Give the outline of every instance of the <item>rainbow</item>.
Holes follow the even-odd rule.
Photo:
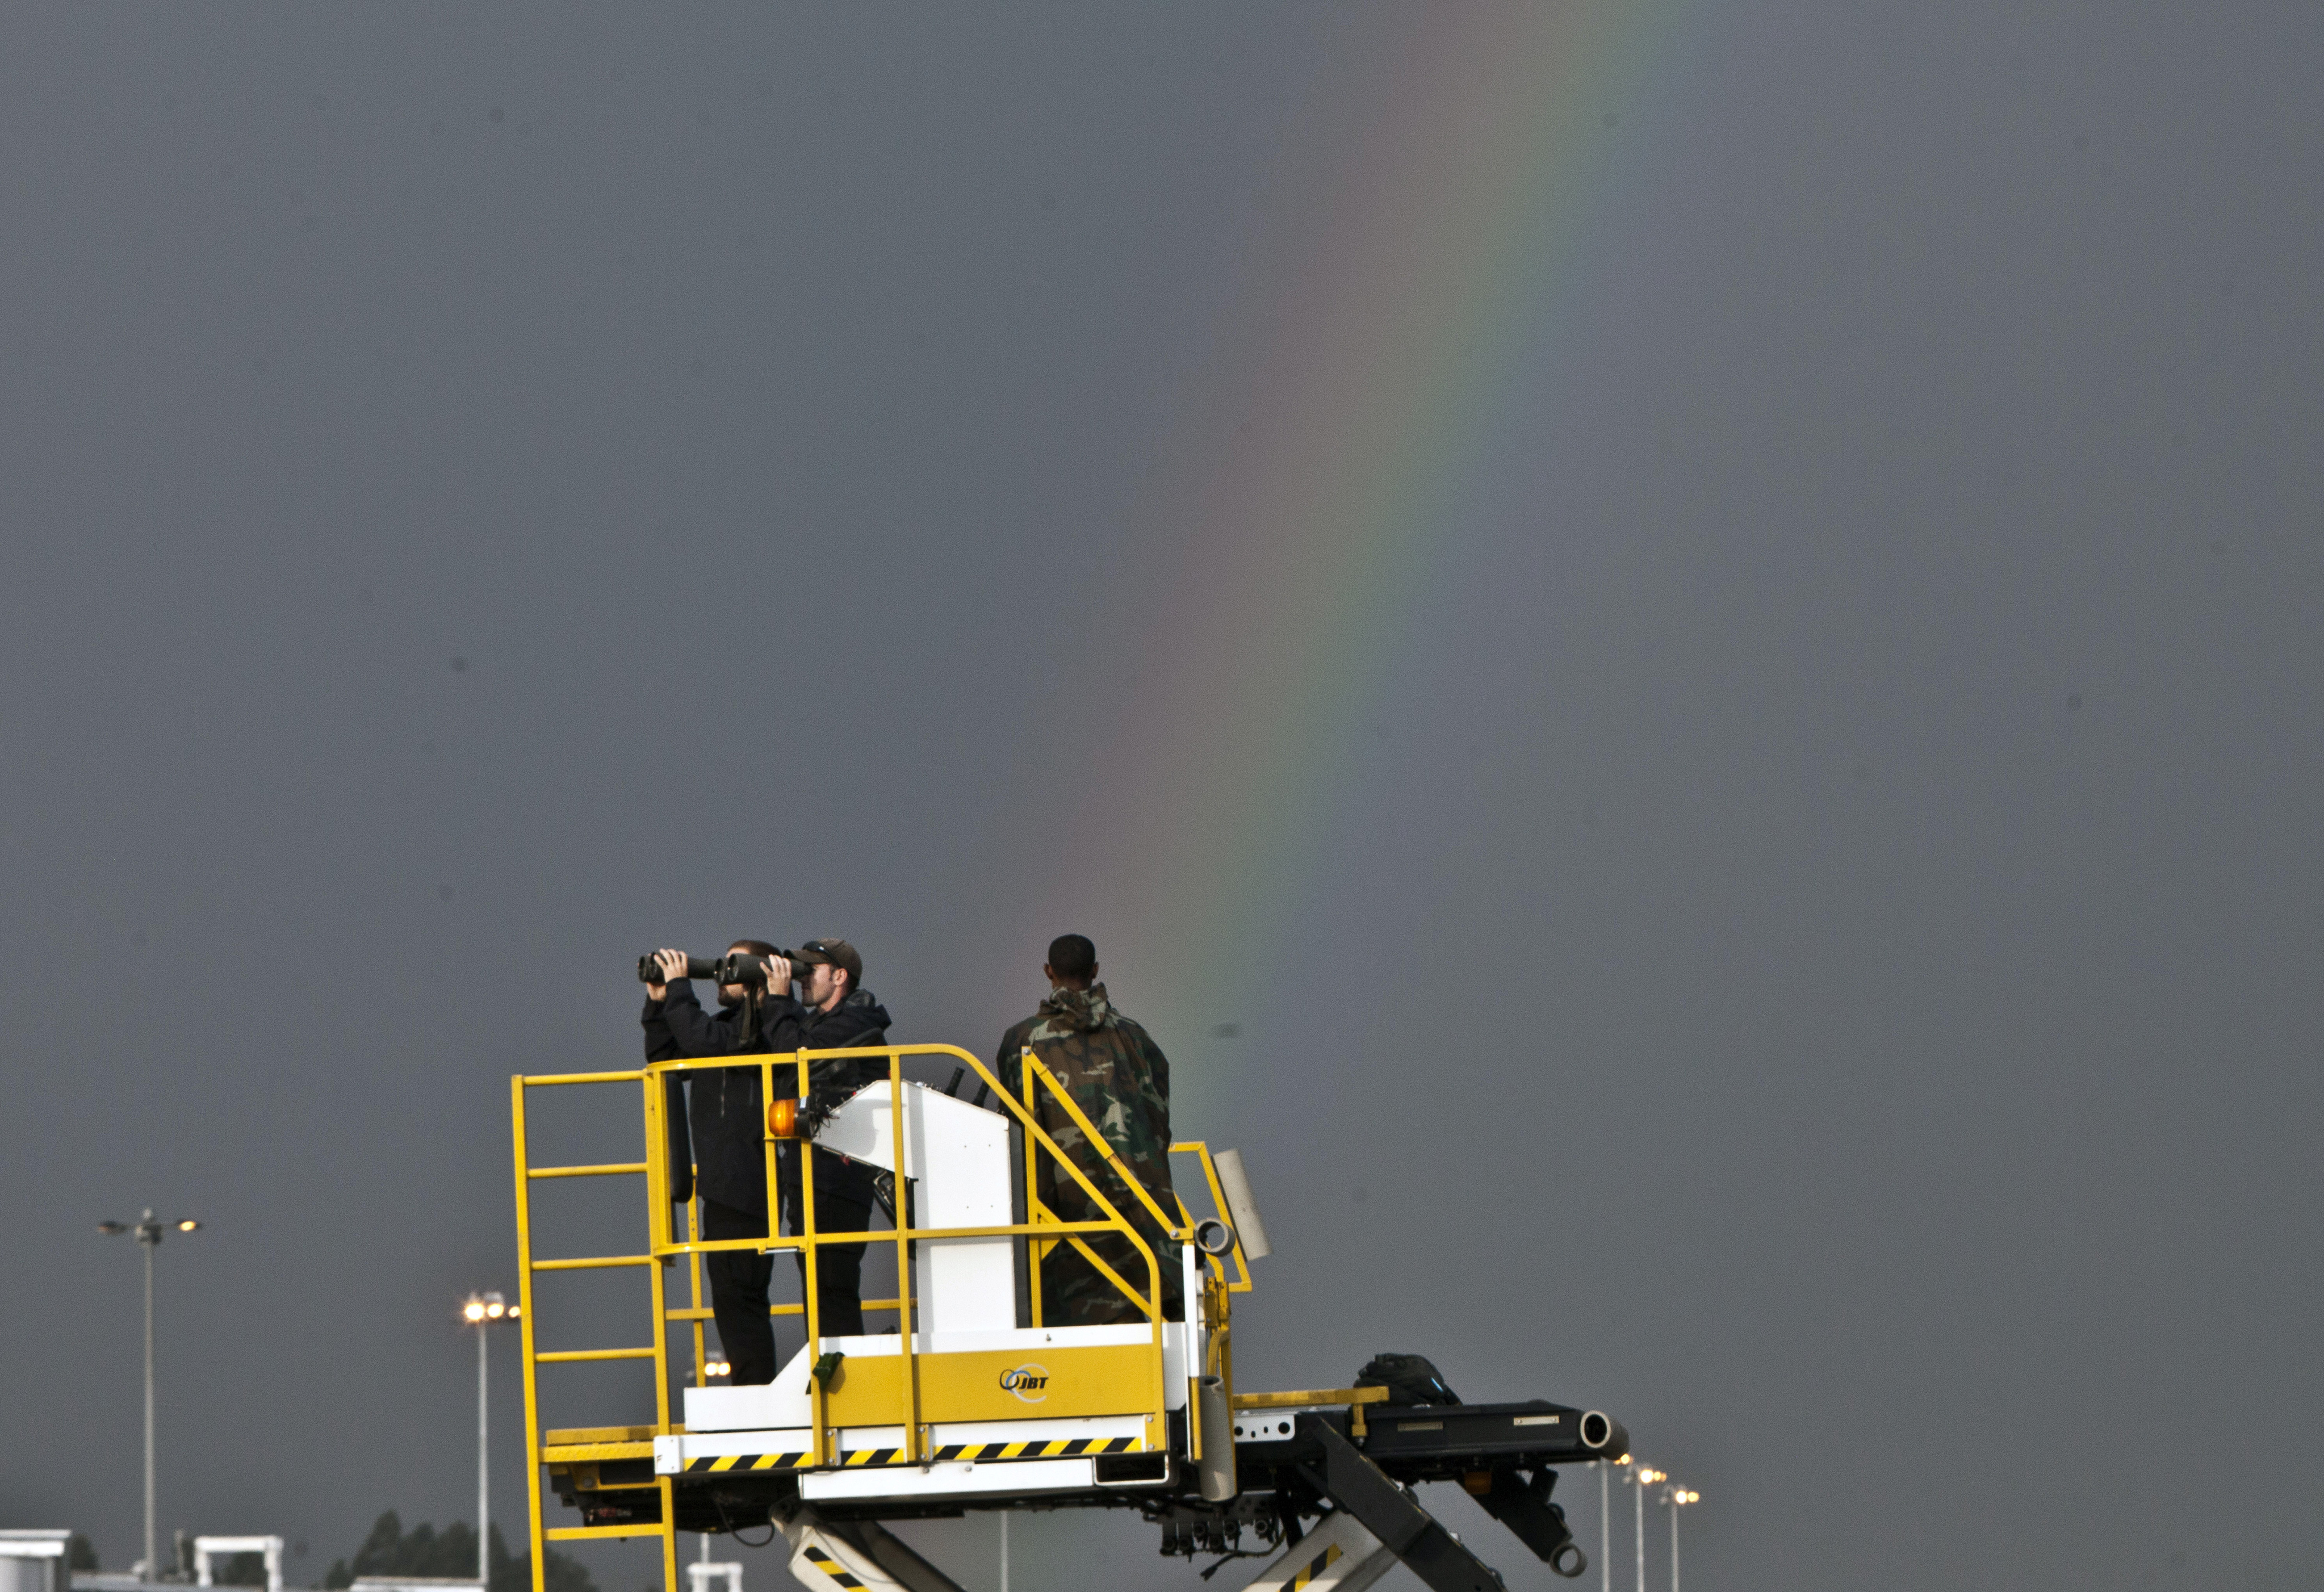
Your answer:
[[[1183,409],[1217,425],[1169,456],[1194,463],[1153,485],[1135,529],[1180,548],[1176,589],[1154,593],[1155,635],[1134,704],[1101,735],[1093,787],[1080,792],[1043,923],[1069,924],[1098,938],[1102,957],[1139,958],[1143,1018],[1162,1035],[1196,1034],[1256,995],[1267,958],[1310,900],[1318,840],[1329,833],[1363,715],[1397,658],[1404,620],[1461,505],[1462,487],[1515,383],[1531,379],[1552,347],[1570,244],[1612,161],[1609,111],[1634,89],[1667,4],[1444,5],[1414,13],[1408,60],[1388,103],[1304,237],[1266,240],[1286,266],[1265,278],[1217,342],[1223,354]]]

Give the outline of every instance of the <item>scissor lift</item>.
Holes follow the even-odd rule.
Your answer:
[[[1198,1141],[1171,1147],[1198,1165],[1215,1215],[1199,1219],[1176,1198],[1167,1210],[1116,1160],[1111,1166],[1142,1209],[1137,1224],[1041,1128],[1034,1106],[1052,1101],[1108,1156],[1107,1142],[1033,1054],[1024,1055],[1022,1095],[1012,1096],[974,1055],[948,1045],[909,1045],[659,1063],[633,1071],[517,1077],[512,1081],[534,1592],[543,1592],[547,1543],[595,1539],[659,1537],[667,1592],[681,1592],[677,1535],[775,1526],[788,1539],[792,1574],[810,1587],[960,1591],[879,1523],[1028,1506],[1136,1508],[1162,1528],[1164,1553],[1239,1553],[1246,1532],[1276,1559],[1250,1586],[1356,1589],[1401,1559],[1439,1592],[1494,1592],[1500,1578],[1425,1513],[1410,1490],[1417,1480],[1458,1479],[1559,1574],[1580,1575],[1583,1560],[1550,1495],[1556,1464],[1620,1456],[1628,1436],[1604,1415],[1554,1404],[1394,1406],[1384,1388],[1236,1394],[1233,1386],[1230,1301],[1251,1289],[1250,1267],[1212,1152]],[[814,1158],[797,1146],[808,1229],[792,1237],[705,1240],[691,1204],[673,1221],[669,1081],[691,1071],[749,1066],[761,1073],[769,1208],[775,1210],[779,1155],[798,1131],[794,1101],[775,1100],[777,1069],[796,1075],[803,1099],[812,1062],[842,1057],[884,1063],[888,1076],[856,1092],[816,1128],[814,1143],[889,1173],[896,1192],[893,1231],[820,1233],[812,1227]],[[805,1344],[768,1385],[711,1386],[706,1376],[702,1256],[736,1249],[806,1252],[804,1300],[771,1310],[803,1321]],[[641,1255],[536,1258],[531,1236],[535,1182],[608,1175],[645,1178],[650,1243]],[[640,1090],[645,1159],[622,1164],[533,1166],[525,1123],[529,1090],[593,1084]],[[627,1348],[540,1349],[537,1273],[627,1267],[646,1274],[650,1342]],[[653,1424],[542,1430],[540,1367],[613,1360],[653,1363]],[[898,1294],[862,1307],[896,1321],[888,1331],[833,1338],[820,1333],[815,1249],[827,1243],[893,1245]],[[1039,1269],[1059,1245],[1074,1246],[1143,1318],[1126,1327],[1044,1324]],[[915,1056],[955,1063],[954,1087],[973,1072],[1003,1109],[991,1111],[904,1077]],[[1064,1222],[1038,1197],[1044,1166],[1081,1188],[1102,1219]],[[670,1325],[690,1328],[695,1374],[673,1421]],[[1128,1239],[1131,1276],[1110,1268],[1086,1238],[1109,1232]],[[544,1480],[581,1522],[552,1526],[544,1520]],[[1167,1319],[1162,1266],[1178,1272],[1184,1320]],[[671,1272],[686,1266],[687,1303],[669,1300]]]

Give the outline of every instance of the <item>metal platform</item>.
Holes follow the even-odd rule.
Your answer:
[[[1381,1387],[1236,1394],[1230,1309],[1253,1285],[1240,1229],[1259,1230],[1246,1198],[1231,1200],[1206,1145],[1176,1144],[1214,1212],[1200,1219],[1165,1190],[1166,1206],[1111,1162],[1126,1191],[1108,1198],[1042,1129],[1033,1106],[1063,1107],[1093,1146],[1105,1140],[1030,1053],[1021,1097],[1010,1097],[977,1058],[949,1046],[903,1046],[656,1064],[640,1071],[512,1080],[535,1592],[549,1541],[659,1536],[668,1592],[680,1592],[677,1534],[775,1527],[787,1535],[793,1577],[807,1587],[958,1592],[879,1523],[1027,1507],[1133,1509],[1160,1530],[1164,1553],[1271,1556],[1252,1587],[1357,1591],[1401,1561],[1437,1592],[1499,1592],[1500,1578],[1427,1512],[1414,1490],[1424,1483],[1458,1483],[1556,1572],[1578,1576],[1584,1562],[1552,1496],[1558,1466],[1621,1456],[1628,1434],[1607,1415],[1556,1403],[1394,1404]],[[670,1077],[709,1067],[756,1067],[772,1100],[777,1072],[835,1055],[883,1060],[890,1076],[839,1105],[814,1142],[887,1172],[909,1187],[896,1229],[711,1242],[672,1220],[664,1112]],[[730,1388],[705,1382],[703,1256],[724,1249],[810,1251],[827,1242],[893,1246],[899,1297],[863,1305],[896,1318],[896,1330],[847,1338],[821,1335],[812,1264],[806,1299],[774,1311],[802,1317],[807,1341],[768,1385]],[[645,1159],[638,1163],[533,1166],[524,1121],[528,1090],[578,1084],[630,1085],[642,1100]],[[646,1182],[650,1245],[640,1256],[539,1258],[531,1252],[530,1202],[543,1180],[623,1175]],[[540,1350],[537,1277],[556,1271],[627,1267],[644,1274],[650,1341],[618,1348]],[[541,1379],[559,1363],[649,1361],[656,1379],[654,1423],[543,1429]],[[1049,1253],[1075,1247],[1138,1310],[1127,1327],[1044,1326],[1038,1269]],[[936,1055],[982,1078],[1007,1117],[905,1079],[904,1060]],[[1104,1219],[1068,1223],[1024,1194],[1045,1163],[1058,1182],[1073,1178]],[[696,1380],[672,1400],[672,1325],[693,1334]],[[1102,1232],[1127,1242],[1139,1262],[1123,1277],[1084,1241]],[[1185,1320],[1165,1315],[1163,1266],[1176,1271]],[[765,1166],[773,1195],[783,1124],[770,1120]],[[549,1524],[545,1494],[578,1514],[577,1524]],[[690,1303],[669,1299],[669,1272],[680,1265]]]

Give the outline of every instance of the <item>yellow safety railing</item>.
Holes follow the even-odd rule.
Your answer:
[[[631,1082],[644,1084],[649,1131],[661,1127],[657,1085],[641,1071],[512,1078],[512,1091],[523,1389],[526,1408],[530,1548],[535,1592],[544,1592],[548,1541],[654,1535],[661,1539],[665,1585],[676,1592],[678,1569],[674,1503],[669,1477],[657,1477],[659,1521],[655,1523],[545,1528],[541,1506],[542,1466],[546,1461],[539,1420],[538,1368],[541,1364],[648,1358],[655,1363],[656,1433],[669,1431],[664,1269],[650,1256],[534,1258],[531,1241],[531,1184],[537,1181],[644,1173],[656,1192],[668,1185],[656,1177],[651,1155],[647,1162],[537,1167],[530,1164],[526,1107],[528,1088]],[[536,1345],[534,1273],[635,1266],[646,1267],[651,1293],[652,1342],[641,1348],[542,1351]],[[619,1441],[592,1446],[604,1458],[634,1445]]]
[[[1016,1237],[1028,1238],[1033,1321],[1040,1325],[1039,1258],[1067,1242],[1139,1308],[1150,1325],[1150,1422],[1166,1425],[1162,1256],[1040,1124],[1034,1108],[1044,1094],[1056,1102],[1171,1241],[1190,1242],[1193,1223],[1181,1199],[1175,1219],[1139,1182],[1052,1073],[1028,1051],[1023,1059],[1024,1096],[1013,1096],[975,1055],[949,1045],[915,1044],[666,1061],[634,1070],[512,1078],[521,1315],[534,1592],[545,1592],[545,1547],[551,1541],[659,1536],[666,1587],[678,1592],[673,1477],[656,1476],[659,1522],[547,1528],[541,1510],[542,1468],[549,1464],[650,1457],[653,1439],[684,1431],[671,1422],[668,1326],[677,1321],[691,1328],[696,1386],[706,1379],[702,1256],[723,1251],[801,1252],[804,1302],[770,1306],[770,1315],[802,1316],[810,1344],[821,1339],[817,1250],[825,1245],[893,1243],[898,1279],[896,1298],[861,1301],[861,1310],[898,1315],[902,1464],[926,1460],[912,1281],[911,1244],[920,1239]],[[892,1231],[822,1232],[816,1229],[815,1155],[798,1152],[799,1233],[779,1237],[782,1145],[762,1122],[769,1219],[766,1237],[703,1239],[695,1201],[687,1201],[683,1233],[673,1229],[667,1082],[689,1072],[756,1067],[763,1102],[774,1102],[777,1069],[795,1072],[798,1100],[807,1098],[812,1064],[825,1060],[885,1060],[890,1088],[890,1143],[895,1148],[895,1224]],[[911,1056],[950,1057],[973,1069],[1025,1132],[1027,1222],[954,1228],[915,1227],[904,1173],[903,1061]],[[646,1158],[642,1162],[535,1167],[530,1162],[525,1097],[531,1088],[631,1083],[641,1087]],[[536,1259],[531,1242],[532,1184],[566,1179],[643,1174],[650,1210],[648,1254]],[[644,1346],[543,1351],[538,1348],[534,1273],[644,1267],[650,1290],[651,1341]],[[540,1416],[540,1365],[650,1359],[656,1376],[653,1427],[580,1429],[551,1434],[566,1440],[544,1445]],[[1238,1276],[1230,1284],[1222,1257],[1207,1256],[1204,1280],[1212,1330],[1200,1375],[1231,1376],[1226,1330],[1228,1293],[1250,1290],[1250,1274],[1238,1239],[1231,1252]],[[1038,1200],[1033,1175],[1044,1157],[1063,1169],[1103,1217],[1095,1220],[1063,1222]],[[825,1378],[813,1378],[810,1466],[838,1461]],[[1145,1266],[1143,1292],[1099,1258],[1084,1236],[1119,1233]],[[1170,1149],[1199,1155],[1216,1210],[1227,1210],[1208,1148],[1183,1142]],[[673,1308],[668,1298],[667,1268],[684,1257],[689,1303]],[[1189,1403],[1191,1458],[1200,1458],[1200,1440]]]

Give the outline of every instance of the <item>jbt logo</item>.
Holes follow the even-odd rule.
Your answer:
[[[999,1378],[1000,1386],[1025,1403],[1038,1403],[1045,1400],[1047,1385],[1051,1376],[1045,1367],[1034,1363],[1003,1370]]]

